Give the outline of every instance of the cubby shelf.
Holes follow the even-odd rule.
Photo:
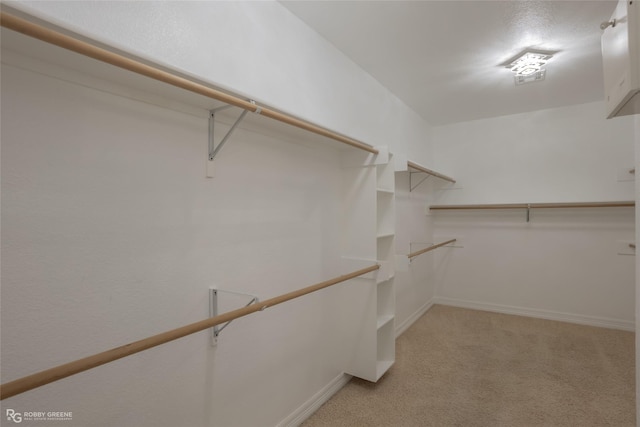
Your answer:
[[[379,327],[377,331],[377,350],[376,373],[376,381],[394,364],[395,358],[395,346],[394,323],[394,316],[389,316],[390,318]]]
[[[377,235],[377,238],[380,239],[388,238],[396,236],[394,232],[388,232],[386,233],[385,233]]]
[[[377,188],[377,192],[381,194],[380,195],[384,196],[385,195],[393,196],[395,193],[395,191],[387,189],[381,188]]]
[[[394,262],[395,230],[395,175],[393,154],[389,153],[388,163],[376,165],[377,191],[376,195],[377,213],[376,221],[377,225],[377,256],[378,260],[392,266]],[[376,334],[377,344],[376,381],[393,365],[395,358],[395,337],[394,333],[395,305],[394,271],[391,267],[388,271],[388,277],[383,281],[378,283],[376,295],[377,301],[377,317]]]
[[[389,322],[393,320],[394,320],[394,315],[390,314],[386,314],[388,315],[379,315],[377,321],[377,329],[381,328]]]
[[[349,181],[357,183],[359,189],[366,187],[366,192],[355,193],[347,189],[348,200],[353,208],[347,219],[348,236],[359,237],[349,239],[347,249],[349,253],[358,254],[359,258],[369,257],[374,251],[376,261],[380,266],[374,281],[362,288],[366,295],[357,309],[365,320],[359,327],[356,339],[356,346],[345,373],[370,381],[375,382],[393,365],[395,358],[395,285],[394,281],[395,259],[395,172],[392,152],[388,153],[386,147],[379,147],[381,154],[374,160],[346,159],[345,174],[349,177]]]

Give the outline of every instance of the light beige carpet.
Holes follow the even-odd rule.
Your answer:
[[[397,339],[396,363],[377,384],[354,378],[304,423],[304,427],[331,426],[438,426],[526,427],[531,426],[610,426],[614,427],[635,426],[635,377],[634,334],[630,332],[443,306],[434,306]]]

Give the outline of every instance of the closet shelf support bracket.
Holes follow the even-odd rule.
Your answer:
[[[409,188],[410,193],[412,191],[425,181],[431,177],[431,175],[427,175],[415,185],[412,185],[412,178],[414,174],[422,174],[422,172],[411,172],[410,170],[409,175],[410,179]]]
[[[228,293],[243,296],[251,297],[251,300],[243,307],[247,307],[260,301],[256,295],[225,290],[221,290],[216,288],[209,288],[209,313],[211,318],[219,315],[218,302],[219,292]],[[211,328],[211,345],[216,346],[218,338],[222,330],[226,328],[233,320],[231,320],[223,324],[217,325]]]
[[[208,160],[212,162],[217,154],[227,141],[236,128],[244,118],[246,114],[249,110],[243,110],[239,117],[236,120],[217,146],[215,144],[214,138],[215,116],[217,112],[233,107],[231,104],[226,106],[220,107],[209,111],[209,124],[208,147]],[[260,114],[261,108],[258,106],[254,112],[256,114]],[[250,103],[255,105],[255,101],[250,100]]]

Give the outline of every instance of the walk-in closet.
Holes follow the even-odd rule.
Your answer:
[[[367,425],[392,426],[635,425],[637,275],[636,176],[640,139],[640,7],[632,1],[244,1],[3,1],[1,6],[1,286],[1,425],[232,427]]]

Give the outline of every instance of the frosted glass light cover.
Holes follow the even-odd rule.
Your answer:
[[[551,55],[542,54],[540,53],[526,52],[511,63],[511,70],[515,75],[528,76],[540,71],[542,71],[544,66]]]

